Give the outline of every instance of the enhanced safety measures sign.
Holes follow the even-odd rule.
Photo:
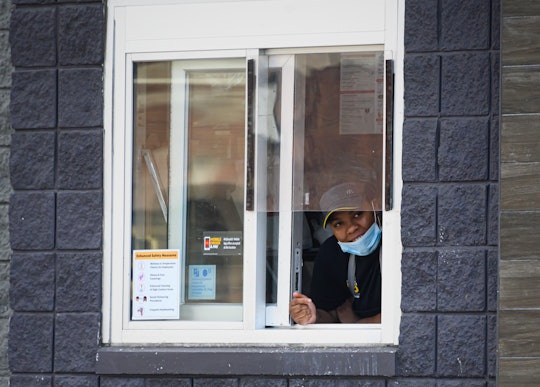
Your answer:
[[[133,289],[132,312],[132,320],[139,320],[179,319],[179,250],[134,250],[133,255]]]

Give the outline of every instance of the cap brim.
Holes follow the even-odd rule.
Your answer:
[[[360,207],[339,207],[328,212],[325,217],[323,223],[323,228],[326,228],[327,222],[329,218],[334,212],[341,211],[350,211],[358,209]]]

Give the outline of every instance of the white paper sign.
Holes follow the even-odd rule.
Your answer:
[[[382,134],[383,122],[384,64],[382,52],[371,53],[343,54],[341,59],[340,84],[340,134]]]
[[[132,312],[132,320],[139,320],[179,319],[179,250],[133,250],[133,289]]]

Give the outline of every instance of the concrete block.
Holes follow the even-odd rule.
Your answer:
[[[437,298],[437,307],[439,311],[471,311],[482,312],[486,310],[486,252],[481,250],[473,251],[454,250],[450,251],[439,251],[437,270],[438,281],[436,290]]]
[[[501,97],[500,78],[501,74],[500,61],[500,52],[492,52],[491,55],[491,103],[490,107],[492,116],[498,117],[500,113],[500,101]]]
[[[489,121],[485,118],[449,118],[447,119],[442,119],[440,125],[440,145],[438,151],[439,177],[441,181],[463,181],[484,180],[488,179],[489,152]]]
[[[450,377],[481,377],[485,375],[486,367],[486,316],[478,315],[469,315],[457,314],[455,315],[442,315],[438,316],[437,321],[438,326],[437,333],[437,374],[441,376]]]
[[[51,253],[41,253],[23,254],[16,253],[12,255],[10,278],[11,276],[10,303],[12,309],[23,312],[38,311],[53,311],[55,303],[55,255]]]
[[[420,386],[425,387],[438,387],[437,379],[424,378],[395,378],[388,382],[388,387],[416,387]]]
[[[487,366],[488,370],[487,374],[491,377],[497,377],[497,359],[498,337],[498,333],[497,318],[496,314],[492,314],[487,316],[487,353],[488,361]]]
[[[0,178],[9,178],[9,169],[10,149],[8,148],[1,148],[0,146]]]
[[[402,177],[404,181],[410,181],[427,182],[437,180],[437,165],[436,160],[438,141],[438,131],[437,129],[438,123],[436,119],[406,119],[403,126],[403,144],[402,167]]]
[[[10,24],[11,6],[11,2],[10,0],[6,0],[1,2],[0,3],[0,30],[5,30],[9,29]]]
[[[289,379],[288,387],[331,387],[336,386],[336,379],[330,377],[323,379],[315,378],[304,377],[300,378],[295,378]],[[339,379],[339,386],[346,387],[358,387],[359,385],[373,387],[385,387],[386,385],[384,380],[362,379],[361,382],[357,379]],[[196,379],[194,381],[194,386],[206,386],[205,382],[195,384]],[[211,383],[210,386],[217,386],[219,385]],[[233,386],[233,384],[226,384],[226,386]]]
[[[436,219],[437,209],[437,188],[429,185],[422,185],[404,184],[402,192],[402,203],[401,212],[402,216],[401,227],[402,242],[404,246],[434,246],[437,241]]]
[[[453,184],[449,185],[441,186],[439,190],[438,209],[438,232],[439,244],[447,246],[484,246],[486,243],[486,237],[487,191],[486,186],[482,184],[460,185]]]
[[[53,132],[41,132],[35,133],[18,131],[12,134],[11,159],[10,158],[11,181],[12,186],[16,189],[50,189],[54,188],[55,180],[55,164],[56,134]]]
[[[11,46],[11,56],[13,65],[17,67],[31,67],[52,66],[56,66],[56,8],[32,7],[26,8],[20,7],[16,7],[12,13],[11,18],[10,40]]]
[[[491,6],[489,1],[483,0],[442,0],[441,5],[441,35],[440,44],[443,51],[482,49],[489,49],[491,45],[490,35],[491,29]]]
[[[192,387],[192,379],[188,378],[163,378],[155,379],[147,378],[145,387]]]
[[[9,386],[12,387],[52,387],[53,380],[51,375],[43,375],[45,374],[37,375],[26,375],[22,374],[18,375],[16,374],[11,376]]]
[[[9,358],[11,372],[15,373],[20,372],[28,373],[37,372],[52,372],[53,334],[53,315],[50,313],[19,313],[15,312],[11,318],[10,325],[8,354]]]
[[[16,71],[13,73],[11,95],[11,103],[10,110],[12,127],[16,129],[39,128],[43,129],[56,127],[57,78],[55,70],[36,70],[34,71]]]
[[[104,25],[104,20],[105,14],[102,4],[83,4],[81,5],[63,7],[59,9],[59,29],[58,33],[59,49],[59,60],[61,65],[98,64],[103,63],[104,53],[104,34],[105,30]]]
[[[146,387],[145,380],[144,378],[136,378],[118,377],[100,376],[100,382],[99,387],[116,387],[120,386],[125,387]]]
[[[491,0],[491,13],[491,48],[494,50],[499,50],[500,48],[501,14],[501,4],[502,0]]]
[[[404,42],[406,52],[437,51],[438,47],[439,13],[438,5],[431,0],[408,0],[405,9],[405,31]]]
[[[288,387],[288,380],[284,378],[267,378],[263,379],[259,378],[252,378],[246,377],[248,378],[241,378],[240,381],[239,386],[242,387]]]
[[[54,247],[55,222],[55,194],[51,192],[17,192],[12,195],[11,199],[9,216],[10,218],[10,227],[11,247],[15,250],[37,250],[50,249]]]
[[[56,285],[56,310],[60,312],[99,312],[101,305],[101,254],[98,252],[94,253],[90,252],[85,252],[81,253],[59,253],[57,259],[58,265],[58,269]]]
[[[194,378],[193,381],[193,387],[238,387],[238,378]],[[296,386],[298,385],[289,383],[289,386]]]
[[[101,248],[102,236],[102,213],[103,201],[101,191],[91,191],[87,192],[62,192],[58,193],[56,217],[57,236],[56,234],[57,249],[97,249]]]
[[[9,301],[10,279],[9,273],[10,273],[10,261],[0,261],[0,321],[10,316]]]
[[[436,311],[437,303],[437,252],[418,252],[406,250],[402,256],[402,267],[401,265],[402,277],[401,306],[402,312],[418,312],[422,311],[427,312],[432,312]]]
[[[9,317],[2,317],[0,320],[0,348],[3,348],[0,352],[0,376],[9,375],[9,365],[7,353],[9,332]],[[0,385],[3,385],[0,380]]]
[[[10,109],[10,93],[9,89],[0,89],[0,137],[1,135],[0,141],[5,140],[11,134],[10,115],[9,111]],[[10,145],[9,144],[4,145]]]
[[[80,387],[99,387],[99,377],[96,375],[60,375],[54,375],[54,387],[71,387],[75,386]]]
[[[487,235],[487,241],[488,245],[493,246],[498,246],[499,242],[499,184],[490,184],[488,187],[488,212]]]
[[[58,138],[58,187],[61,189],[95,189],[102,188],[103,176],[103,134],[102,130],[90,130],[88,131],[64,132],[59,133]]]
[[[11,0],[14,5],[34,4],[52,4],[56,2],[55,0]]]
[[[405,115],[409,117],[414,116],[437,116],[439,112],[440,76],[440,58],[438,54],[426,54],[424,55],[409,55],[405,57],[404,68],[404,78],[405,88],[404,93]]]
[[[13,192],[9,178],[1,178],[0,176],[0,203],[8,204],[9,200],[9,199]],[[9,236],[6,237],[9,239]],[[7,230],[7,226],[5,229]]]
[[[498,254],[499,256],[497,249],[492,251],[488,251],[487,258],[487,310],[493,312],[497,311],[498,305],[498,279],[499,275],[498,268]]]
[[[446,116],[481,115],[487,115],[490,110],[491,103],[490,99],[491,85],[490,71],[485,70],[490,68],[490,55],[486,52],[467,52],[463,53],[454,53],[442,56],[441,85],[441,114]]]
[[[99,345],[100,313],[62,313],[56,315],[55,324],[54,347],[54,371],[58,373],[68,373],[72,372],[83,373],[91,373],[95,372],[95,362],[96,352]]]
[[[58,111],[58,125],[63,128],[86,127],[94,127],[103,125],[103,73],[101,68],[95,69],[63,69],[59,70],[59,77],[58,88],[59,92]]]
[[[396,373],[400,376],[425,376],[434,375],[435,371],[436,341],[436,318],[434,315],[418,314],[403,314],[401,320],[399,341],[400,343],[396,356]]]
[[[499,117],[492,117],[490,120],[490,139],[489,172],[489,180],[499,180],[499,169],[500,159],[499,155],[500,151],[500,121]]]
[[[9,42],[9,35],[7,31],[0,31],[0,63],[3,63],[0,67],[0,88],[9,88],[11,85],[11,74],[12,70],[10,53],[11,53]],[[1,10],[4,5],[3,1],[0,5],[0,24],[2,19],[2,12]]]
[[[7,230],[9,230],[9,204],[0,204],[0,230],[4,231],[0,233],[0,253],[10,252],[10,236]]]

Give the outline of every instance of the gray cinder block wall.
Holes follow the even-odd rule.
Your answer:
[[[9,370],[7,349],[9,326],[9,319],[11,312],[9,305],[9,271],[11,252],[9,244],[9,197],[11,193],[11,185],[9,179],[9,157],[11,137],[11,126],[9,116],[9,105],[11,81],[11,63],[9,43],[9,24],[11,12],[11,4],[10,0],[5,0],[0,3],[0,386],[6,386],[9,381]]]
[[[11,20],[10,41],[14,68],[10,109],[13,132],[10,170],[14,193],[11,198],[10,213],[11,246],[12,250],[10,303],[13,310],[9,336],[9,360],[12,386],[98,386],[98,377],[94,375],[96,351],[100,338],[102,216],[103,112],[104,4],[100,1],[75,2],[15,0]]]
[[[7,350],[10,311],[9,304],[9,272],[11,252],[9,242],[8,211],[9,207],[9,198],[11,191],[11,186],[9,176],[9,159],[11,135],[11,128],[9,114],[9,109],[11,78],[11,64],[9,42],[9,26],[11,11],[11,4],[10,0],[5,0],[0,3],[0,386],[8,385],[9,377],[8,355]]]
[[[405,119],[403,131],[403,146],[402,239],[404,250],[402,261],[402,316],[399,352],[400,374],[417,377],[473,378],[468,385],[483,385],[487,381],[492,381],[496,374],[496,320],[497,298],[498,221],[499,59],[500,0],[453,1],[407,0],[405,28]]]
[[[339,383],[379,385],[457,385],[484,386],[494,384],[496,331],[498,143],[499,0],[406,0],[405,113],[403,144],[402,275],[402,318],[396,377],[350,380]],[[13,310],[9,338],[9,359],[12,386],[60,386],[231,385],[334,385],[332,377],[290,379],[285,375],[270,379],[218,376],[215,380],[183,375],[173,378],[96,376],[95,355],[99,344],[102,217],[102,163],[104,6],[100,0],[83,2],[15,0],[10,33],[14,71],[11,98],[11,125],[15,131],[11,148],[11,177],[14,193],[11,198],[10,223],[12,256],[10,303]]]

